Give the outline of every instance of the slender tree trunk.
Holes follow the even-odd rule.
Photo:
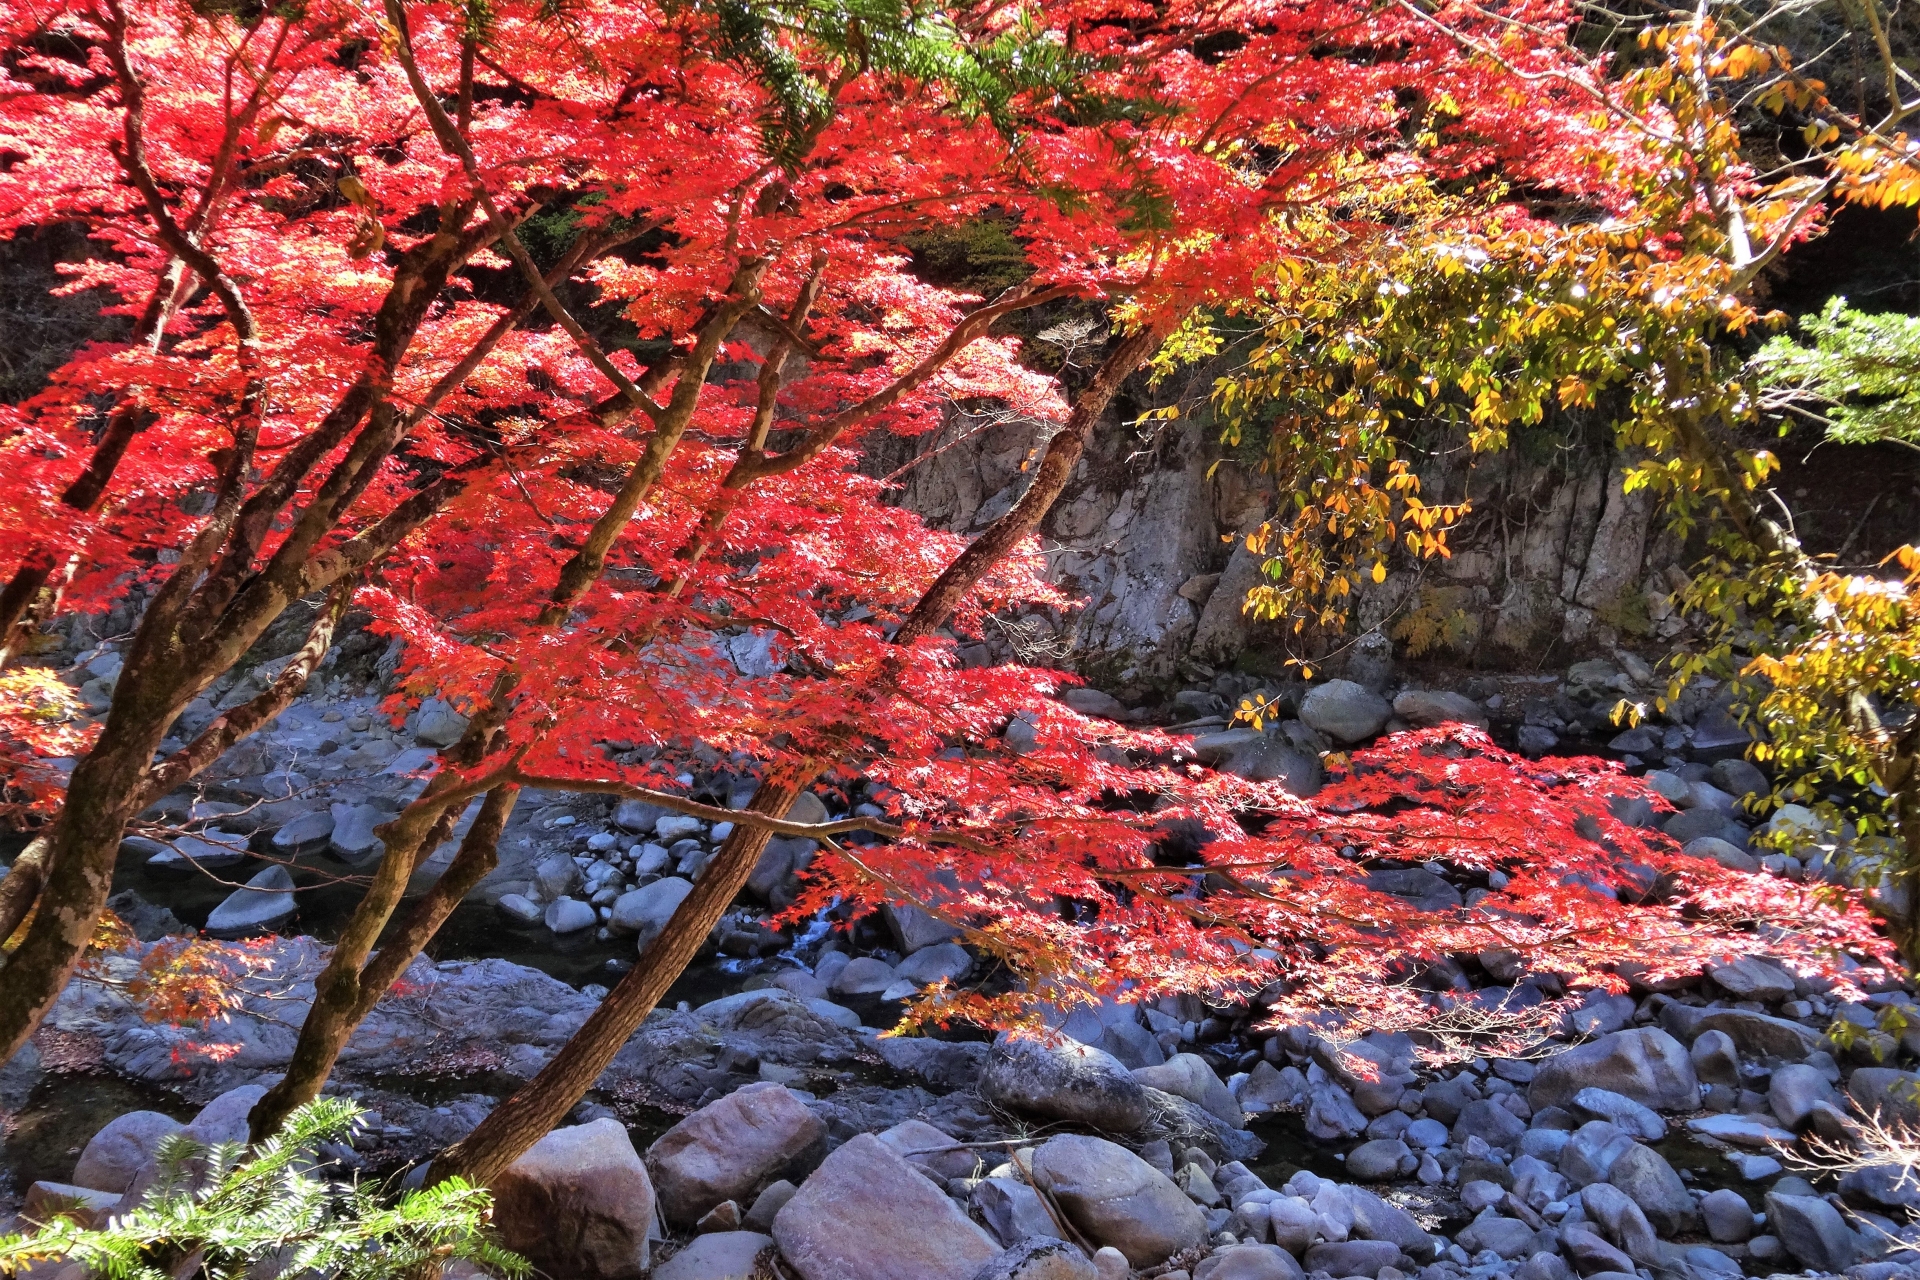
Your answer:
[[[188,662],[168,637],[143,637],[121,677],[100,739],[75,768],[60,812],[42,841],[15,894],[0,895],[5,915],[36,910],[19,948],[0,963],[0,1063],[15,1054],[51,1008],[87,948],[105,905],[127,823],[159,797],[154,788],[172,789],[207,767],[227,748],[258,729],[299,693],[325,654],[353,591],[350,582],[338,585],[309,630],[306,643],[273,684],[256,699],[220,717],[193,743],[155,766],[155,752],[187,702],[204,690],[225,666],[216,661]]]
[[[494,1179],[559,1123],[588,1091],[692,959],[751,875],[771,833],[742,825],[735,828],[660,935],[558,1054],[529,1082],[494,1109],[479,1126],[432,1163],[435,1178],[461,1177],[483,1185]],[[1093,430],[1122,383],[1157,349],[1162,330],[1148,330],[1125,339],[1107,355],[1091,384],[1077,396],[1070,420],[1052,440],[1028,493],[974,542],[930,588],[894,640],[904,645],[937,629],[993,565],[1033,530],[1061,493]],[[783,818],[799,794],[828,762],[773,776],[760,785],[747,811]]]
[[[250,1132],[256,1143],[273,1133],[293,1110],[316,1097],[355,1028],[457,903],[434,897],[426,915],[416,912],[411,926],[388,944],[379,962],[368,959],[394,913],[422,853],[446,838],[456,815],[444,798],[457,779],[456,769],[478,765],[486,756],[497,728],[507,720],[521,676],[516,667],[498,675],[487,699],[427,790],[380,832],[387,851],[367,893],[362,897],[316,981],[316,996],[302,1027],[287,1074],[250,1112]],[[708,368],[739,319],[757,303],[766,261],[753,259],[736,270],[728,300],[703,324],[670,401],[644,451],[609,506],[594,523],[583,545],[565,564],[535,625],[543,629],[558,626],[599,579],[617,538],[658,480],[692,420]],[[500,799],[495,817],[502,828],[518,795],[517,787]],[[493,821],[485,805],[475,828]],[[475,863],[469,859],[460,870],[461,878],[471,873]]]
[[[256,1141],[272,1134],[289,1113],[316,1095],[357,1022],[363,964],[402,897],[415,865],[414,853],[428,847],[428,840],[445,834],[456,805],[464,805],[471,794],[450,786],[440,792],[431,805],[417,803],[391,822],[376,828],[387,848],[371,882],[337,943],[328,964],[316,980],[315,994],[286,1074],[250,1113],[249,1124]]]
[[[303,1025],[286,1073],[259,1101],[249,1114],[250,1141],[256,1145],[276,1133],[294,1110],[317,1096],[354,1030],[471,888],[497,865],[497,842],[516,801],[519,788],[505,785],[489,792],[455,859],[441,879],[408,918],[398,935],[389,939],[372,962],[330,965],[316,987],[315,1001]],[[385,856],[411,874],[415,859],[398,847]]]
[[[925,593],[895,637],[895,643],[907,644],[939,628],[982,577],[1035,529],[1062,492],[1103,414],[1126,378],[1158,349],[1163,330],[1146,329],[1123,340],[1106,355],[1089,385],[1079,393],[1067,423],[1052,437],[1027,491],[1010,510],[973,541]]]
[[[432,1162],[436,1180],[457,1176],[482,1185],[491,1181],[549,1132],[590,1088],[684,970],[751,875],[771,836],[765,828],[740,825],[729,835],[662,931],[582,1026],[534,1078],[497,1106],[470,1134]],[[796,769],[786,777],[761,783],[747,811],[782,819],[816,771]]]

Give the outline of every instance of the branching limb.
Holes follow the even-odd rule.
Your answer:
[[[578,348],[632,406],[659,422],[667,411],[647,395],[613,364],[602,348],[558,298],[506,219],[502,216],[480,173],[478,162],[458,123],[449,117],[419,67],[411,45],[410,29],[402,0],[384,0],[388,19],[399,35],[395,52],[442,148],[461,163],[474,197],[487,217],[496,236],[552,319],[563,328]]]
[[[303,692],[310,677],[331,646],[333,636],[354,595],[355,580],[345,578],[334,586],[314,621],[303,644],[272,684],[250,701],[219,716],[195,740],[155,767],[136,804],[141,811],[209,766],[234,745],[272,721]]]

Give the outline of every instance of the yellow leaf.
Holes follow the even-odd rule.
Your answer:
[[[337,180],[337,187],[350,202],[361,208],[370,210],[375,207],[374,197],[362,181],[352,174],[345,174]]]

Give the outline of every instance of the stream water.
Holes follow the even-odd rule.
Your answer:
[[[107,1074],[49,1074],[36,1085],[18,1112],[0,1114],[0,1204],[18,1197],[34,1180],[66,1181],[86,1141],[106,1122],[131,1110],[154,1110],[186,1121],[198,1108],[165,1089]],[[469,900],[454,911],[426,951],[435,960],[501,958],[542,971],[572,986],[613,985],[635,957],[631,938],[596,941],[592,931],[560,937],[539,926],[518,926],[489,904]],[[166,907],[183,923],[201,929],[210,911],[265,864],[252,860],[216,871],[149,867],[144,853],[123,852],[115,873],[113,891],[132,890],[149,902]],[[297,913],[278,928],[281,933],[310,935],[328,941],[338,936],[360,895],[363,881],[296,865]],[[696,1006],[740,990],[752,975],[775,967],[775,961],[714,957],[698,960],[668,989],[666,1008],[683,1001]],[[503,1097],[517,1083],[505,1077],[432,1078],[409,1076],[368,1082],[432,1106],[463,1094],[486,1093]],[[620,1105],[621,1114],[642,1149],[682,1117],[635,1102]],[[0,856],[10,860],[23,841],[8,840]]]
[[[471,898],[455,909],[425,950],[433,960],[501,958],[542,971],[574,987],[613,984],[635,955],[633,941],[623,936],[600,942],[591,930],[558,936],[539,925],[519,925],[491,905]],[[123,852],[115,874],[114,891],[132,890],[148,901],[165,906],[183,923],[201,929],[214,907],[266,864],[252,860],[220,870],[147,866],[144,854]],[[366,878],[344,870],[297,865],[290,868],[296,884],[296,913],[276,930],[285,934],[306,934],[328,942],[336,938],[362,894]],[[696,961],[666,995],[667,1007],[682,1000],[698,1005],[738,990],[747,977],[769,966],[766,962],[716,958]]]

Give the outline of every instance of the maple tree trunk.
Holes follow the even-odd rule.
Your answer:
[[[445,839],[458,815],[445,798],[459,783],[456,768],[479,764],[507,714],[521,675],[512,668],[497,676],[485,708],[476,714],[428,788],[393,821],[378,829],[386,849],[372,883],[359,902],[315,983],[315,999],[303,1024],[286,1074],[256,1105],[249,1117],[250,1139],[256,1143],[273,1134],[294,1110],[317,1097],[354,1030],[459,902],[448,895],[464,879],[469,889],[490,870],[498,839],[517,798],[518,787],[491,786],[473,830],[491,833],[491,841],[464,847],[444,879],[400,933],[370,958],[424,852]],[[600,577],[615,540],[660,478],[693,417],[706,372],[739,318],[759,301],[759,282],[766,263],[757,260],[744,263],[733,277],[731,297],[704,323],[669,403],[643,453],[574,556],[565,563],[537,622],[542,629],[557,626]]]
[[[498,842],[516,805],[521,787],[507,783],[488,793],[454,860],[419,901],[396,933],[385,941],[365,970],[361,983],[361,1001],[355,1012],[357,1021],[365,1019],[383,994],[421,952],[451,913],[486,876],[498,866]]]
[[[135,811],[128,808],[173,717],[148,714],[134,724],[123,723],[131,716],[113,717],[101,743],[80,760],[70,779],[66,799],[47,836],[44,879],[35,898],[33,920],[0,971],[0,1063],[9,1060],[35,1031],[58,997],[87,948],[111,890],[113,871],[126,824]]]
[[[457,1176],[485,1186],[555,1127],[591,1087],[685,969],[751,875],[772,835],[765,827],[738,825],[702,872],[665,927],[578,1030],[535,1077],[492,1110],[479,1126],[432,1162],[435,1181]],[[816,772],[797,769],[783,778],[763,781],[745,811],[783,819]]]
[[[335,951],[344,962],[328,965],[316,983],[314,1003],[304,1021],[285,1075],[259,1100],[249,1114],[250,1142],[257,1145],[277,1132],[291,1113],[317,1096],[355,1029],[465,896],[497,863],[498,839],[514,807],[519,788],[504,785],[489,792],[454,861],[426,897],[417,906],[396,936],[387,939],[372,962],[362,966],[365,952],[354,949],[347,934]],[[386,915],[356,912],[355,924],[385,923]],[[415,859],[395,853],[388,855],[396,866],[405,865],[410,875]]]
[[[254,732],[301,692],[326,651],[353,592],[350,582],[337,587],[311,625],[305,643],[271,686],[255,699],[217,718],[197,739],[158,766],[152,764],[159,745],[186,702],[206,688],[218,672],[207,661],[194,668],[168,661],[168,653],[139,652],[123,671],[100,740],[75,767],[62,808],[47,834],[27,849],[35,863],[1,881],[0,915],[14,917],[37,911],[23,940],[0,968],[0,1062],[11,1057],[40,1024],[86,950],[105,905],[127,823],[162,794],[206,768],[231,745]]]
[[[564,1047],[533,1079],[496,1107],[470,1134],[433,1161],[434,1178],[461,1177],[483,1186],[503,1172],[560,1122],[590,1089],[692,959],[750,877],[772,833],[763,827],[736,826],[659,936]],[[938,628],[982,577],[1036,527],[1063,489],[1095,426],[1125,379],[1157,349],[1163,330],[1148,329],[1124,339],[1103,361],[1091,383],[1077,396],[1068,423],[1055,435],[1027,493],[964,551],[927,591],[894,639],[904,645]],[[817,776],[818,768],[797,770],[762,781],[746,811],[783,818],[800,792]]]

